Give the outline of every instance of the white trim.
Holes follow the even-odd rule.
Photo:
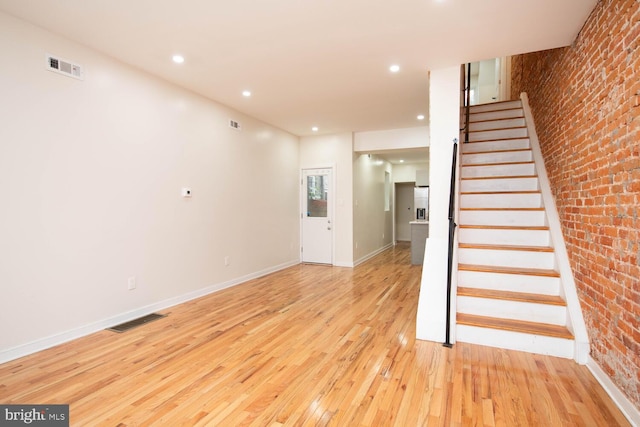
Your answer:
[[[561,278],[561,291],[567,304],[568,326],[573,332],[575,339],[575,351],[574,358],[576,362],[583,365],[587,363],[590,351],[589,340],[577,292],[573,274],[570,264],[565,242],[562,231],[560,220],[545,166],[531,110],[528,101],[527,93],[521,93],[521,99],[533,156],[537,170],[539,184],[547,217],[551,237]]]
[[[209,286],[204,288],[148,305],[73,329],[59,333],[8,349],[0,350],[0,364],[47,349],[91,334],[112,326],[129,321],[156,311],[161,310],[214,293],[223,289],[238,285],[253,279],[261,277],[299,264],[297,259],[228,281]]]
[[[506,101],[510,100],[511,94],[511,56],[500,57],[500,94],[499,101]]]
[[[344,262],[334,262],[333,266],[338,267],[343,267],[352,268],[356,265],[354,263]]]
[[[359,265],[372,258],[384,251],[392,247],[394,243],[388,243],[388,244],[364,256],[360,258],[354,262],[353,266],[355,266]]]
[[[616,385],[612,382],[610,378],[590,356],[588,356],[586,366],[600,384],[618,407],[631,424],[633,427],[640,427],[640,410],[633,405],[633,404]]]

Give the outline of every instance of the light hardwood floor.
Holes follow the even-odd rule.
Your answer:
[[[459,343],[449,350],[440,344],[415,340],[415,322],[421,267],[411,266],[408,247],[402,244],[353,269],[303,264],[166,310],[169,316],[122,334],[103,331],[0,366],[0,403],[69,403],[72,426],[177,426],[181,425],[236,426],[324,425],[339,426],[465,426],[469,425],[500,426],[606,426],[629,425],[586,368],[568,360]]]

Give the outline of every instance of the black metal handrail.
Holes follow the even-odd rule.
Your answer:
[[[455,231],[457,225],[455,222],[455,198],[456,172],[458,152],[458,139],[456,138],[453,145],[453,153],[450,184],[449,207],[448,217],[449,221],[448,267],[447,274],[446,319],[445,324],[446,325],[444,346],[451,348],[452,344],[450,339],[451,325],[451,298],[453,270],[453,255]],[[465,112],[464,127],[459,129],[464,132],[464,141],[466,144],[469,140],[469,125],[470,103],[471,64],[467,62],[466,66],[464,94],[464,104]]]
[[[452,278],[453,254],[455,230],[457,226],[455,222],[455,184],[457,160],[458,142],[457,138],[454,139],[450,186],[449,207],[448,220],[449,218],[449,235],[448,258],[447,286],[446,319],[445,342],[442,344],[446,347],[452,347],[450,340],[450,334],[451,324],[450,320],[451,312],[451,300]]]

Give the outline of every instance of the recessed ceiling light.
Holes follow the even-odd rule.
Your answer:
[[[251,96],[251,92],[248,90],[244,90],[242,93],[243,96],[245,97],[249,97]]]
[[[173,62],[180,64],[184,62],[185,60],[183,56],[182,55],[178,55],[176,54],[175,56],[174,54],[172,58]]]
[[[399,71],[401,66],[393,64],[395,65],[391,65],[389,69],[392,73],[395,73]]]
[[[401,163],[404,163],[404,160],[402,159],[398,161]]]
[[[316,132],[320,129],[318,127],[314,126],[313,128],[312,126],[312,131],[315,132]]]
[[[417,119],[420,120],[424,120],[425,116],[421,114],[417,116]]]

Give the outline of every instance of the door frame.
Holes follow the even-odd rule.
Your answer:
[[[500,96],[499,101],[506,101],[510,99],[511,87],[511,56],[500,57],[499,83],[500,87]]]
[[[394,201],[393,212],[393,225],[394,235],[393,245],[397,244],[399,240],[398,241],[397,224],[398,226],[397,210],[399,205],[398,202],[398,187],[410,187],[412,191],[415,186],[415,182],[411,181],[403,181],[399,182],[395,182],[393,188],[394,192],[393,203]],[[411,202],[411,215],[415,216],[415,209],[414,204],[415,203]],[[411,240],[409,232],[409,241]],[[413,195],[411,195],[411,199],[413,199]],[[403,240],[403,242],[407,242],[407,240]]]
[[[299,191],[299,245],[300,249],[299,256],[299,262],[303,263],[303,222],[304,210],[306,201],[304,197],[305,193],[304,187],[304,171],[319,169],[331,169],[331,177],[329,187],[329,214],[331,218],[331,265],[335,265],[335,249],[336,241],[335,237],[336,219],[335,215],[336,191],[336,179],[337,173],[335,164],[325,164],[323,165],[318,165],[301,167],[299,171],[299,180],[300,184]]]

